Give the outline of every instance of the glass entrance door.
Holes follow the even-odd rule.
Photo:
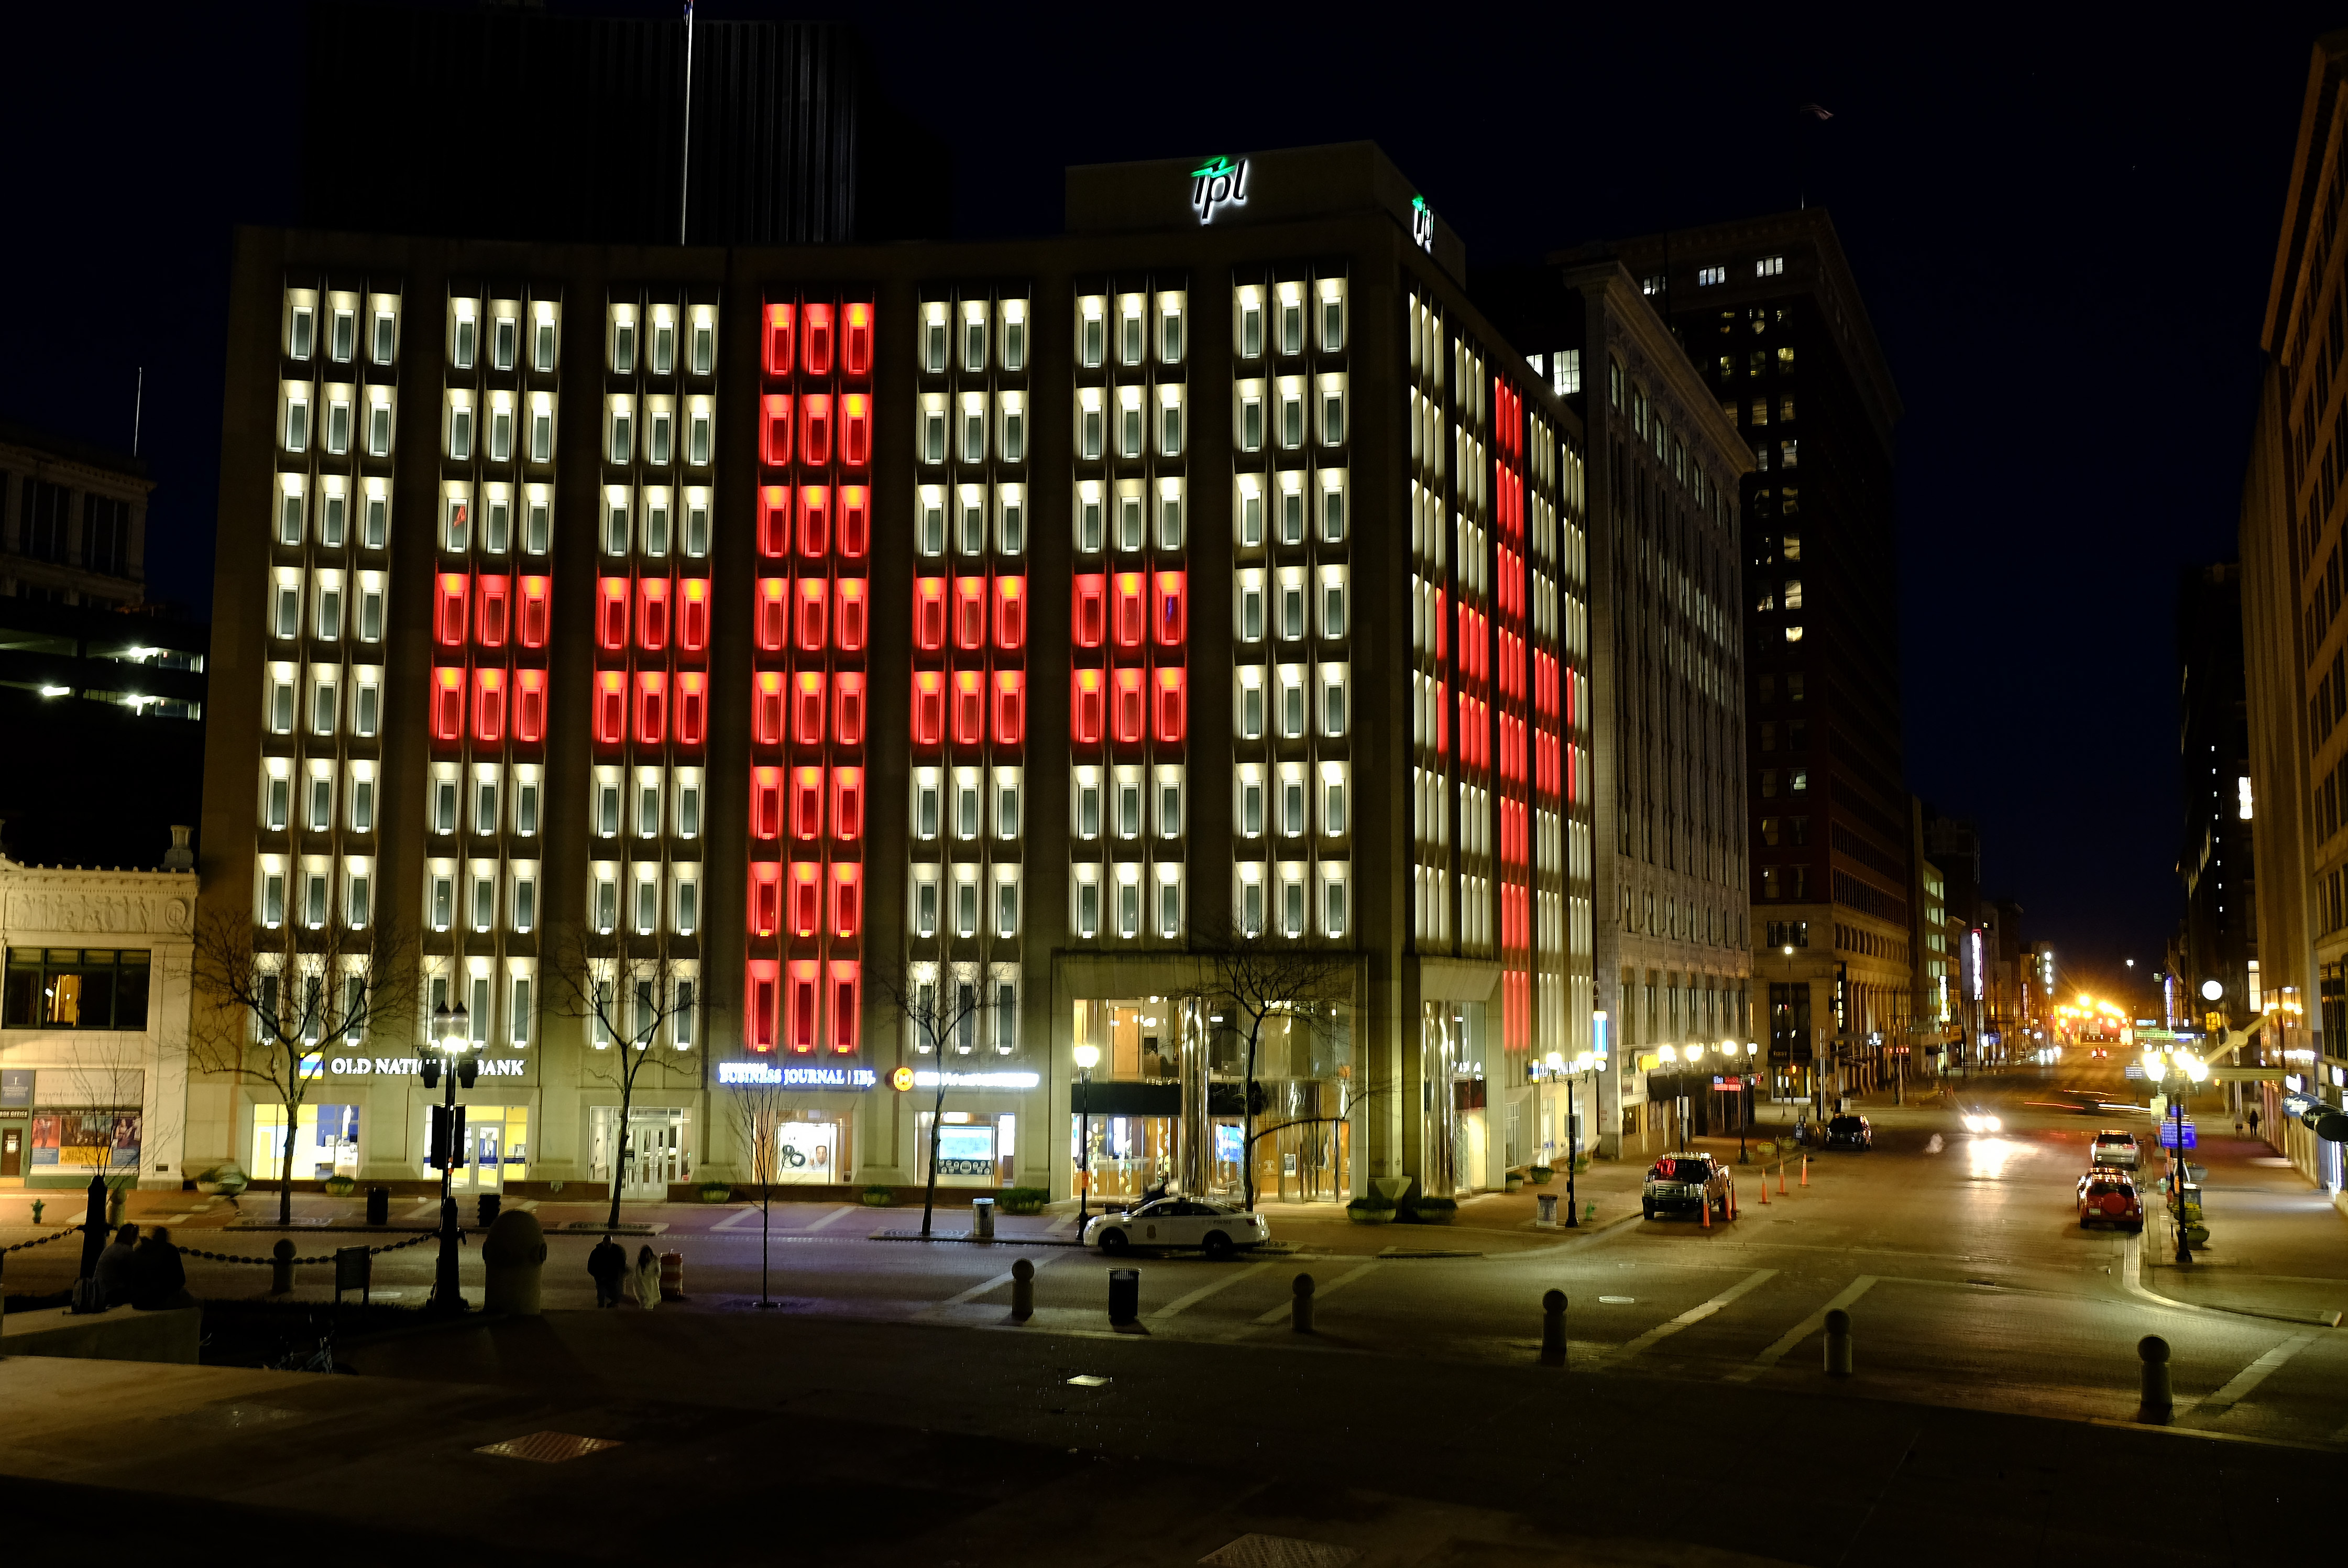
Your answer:
[[[496,1123],[489,1125],[468,1125],[468,1140],[470,1144],[471,1186],[476,1192],[500,1192],[503,1185],[502,1141],[503,1126]]]

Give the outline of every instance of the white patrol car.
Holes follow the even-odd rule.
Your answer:
[[[1121,1254],[1135,1247],[1202,1248],[1210,1257],[1225,1258],[1239,1249],[1259,1246],[1269,1239],[1268,1222],[1262,1213],[1244,1211],[1232,1203],[1170,1195],[1140,1205],[1131,1211],[1103,1214],[1087,1222],[1082,1242],[1108,1254]]]

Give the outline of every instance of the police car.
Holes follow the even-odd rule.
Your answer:
[[[1136,1247],[1177,1247],[1202,1249],[1210,1257],[1226,1258],[1238,1249],[1257,1247],[1269,1240],[1268,1222],[1262,1213],[1245,1211],[1237,1205],[1189,1197],[1169,1196],[1141,1204],[1131,1211],[1101,1215],[1088,1222],[1082,1235],[1084,1243],[1115,1256]]]

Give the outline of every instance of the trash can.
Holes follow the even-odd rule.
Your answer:
[[[1109,1319],[1114,1324],[1124,1324],[1137,1321],[1138,1314],[1138,1270],[1134,1268],[1115,1268],[1108,1271]]]
[[[1558,1196],[1552,1193],[1537,1194],[1538,1222],[1542,1226],[1553,1226],[1557,1221]]]
[[[388,1213],[389,1191],[387,1188],[376,1186],[368,1189],[366,1202],[366,1222],[373,1227],[387,1224]]]
[[[485,1231],[494,1225],[499,1216],[501,1209],[501,1195],[497,1193],[485,1193],[479,1196],[477,1206],[479,1227]]]
[[[974,1240],[990,1240],[994,1239],[996,1200],[982,1197],[973,1200],[972,1235]]]

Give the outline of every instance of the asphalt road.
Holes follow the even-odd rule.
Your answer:
[[[1295,1274],[1315,1276],[1318,1348],[1419,1360],[1520,1366],[1538,1348],[1541,1294],[1565,1290],[1572,1365],[1600,1376],[1796,1389],[1820,1384],[1823,1313],[1840,1305],[1853,1317],[1857,1388],[1892,1400],[2088,1419],[2135,1418],[2140,1336],[2157,1333],[2172,1345],[2178,1428],[2289,1442],[2348,1445],[2348,1330],[2157,1300],[2140,1281],[2183,1301],[2136,1257],[2138,1245],[2165,1248],[2157,1218],[2142,1239],[2077,1226],[2073,1195],[2093,1128],[2106,1121],[2041,1105],[2058,1084],[2096,1083],[2118,1097],[2127,1088],[2117,1074],[1983,1084],[1965,1103],[2001,1117],[2000,1134],[1967,1133],[1946,1105],[1874,1109],[1876,1150],[1821,1156],[1762,1204],[1756,1172],[1743,1171],[1739,1219],[1707,1231],[1686,1220],[1621,1222],[1581,1235],[1465,1257],[1140,1257],[1139,1328],[1114,1331],[1106,1317],[1107,1259],[1067,1246],[870,1241],[875,1226],[909,1227],[911,1215],[833,1205],[777,1204],[766,1250],[778,1315],[1005,1328],[1014,1256],[1036,1264],[1034,1332],[1234,1345],[1295,1344],[1286,1322]],[[2226,1278],[2232,1305],[2303,1316],[2348,1306],[2348,1223],[2322,1209],[2291,1222],[2305,1231],[2284,1274]],[[691,1303],[668,1312],[746,1312],[760,1290],[758,1215],[747,1207],[707,1215],[705,1229],[647,1238],[685,1253]],[[583,1259],[593,1236],[551,1237],[545,1304],[552,1310],[592,1305]],[[378,1259],[377,1295],[417,1305],[430,1285],[430,1244]],[[10,1258],[8,1288],[26,1293],[61,1282],[72,1265],[70,1242]],[[259,1295],[263,1270],[193,1261],[189,1271],[198,1295]],[[180,1239],[213,1250],[265,1255],[273,1235],[205,1230]],[[478,1245],[468,1243],[461,1267],[469,1295],[481,1281]],[[1475,1252],[1476,1231],[1412,1234]],[[327,1271],[305,1271],[301,1295],[324,1295]],[[305,1254],[357,1237],[298,1236]]]

